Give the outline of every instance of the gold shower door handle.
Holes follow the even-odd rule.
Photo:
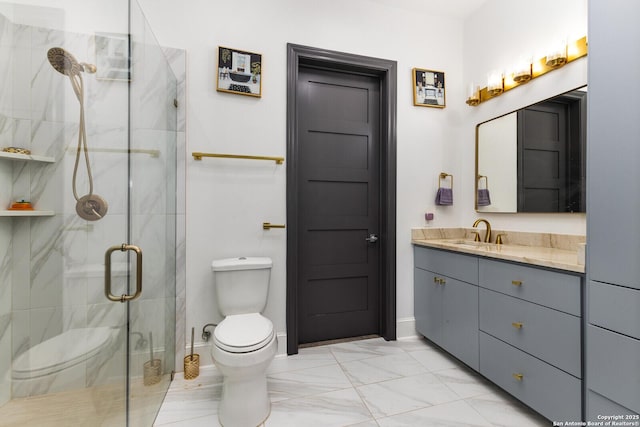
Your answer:
[[[124,303],[125,302],[133,300],[140,296],[142,292],[142,260],[143,262],[142,250],[136,246],[124,243],[121,245],[113,246],[107,249],[105,253],[105,296],[111,301]],[[121,252],[132,251],[136,252],[136,292],[132,295],[124,294],[120,296],[114,295],[111,292],[111,254],[119,249]]]

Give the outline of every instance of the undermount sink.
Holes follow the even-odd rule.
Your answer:
[[[500,246],[494,243],[493,243],[478,241],[462,239],[454,239],[450,240],[443,240],[443,242],[449,244],[462,246],[485,247],[493,247]]]

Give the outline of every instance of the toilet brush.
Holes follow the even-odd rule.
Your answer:
[[[184,378],[188,380],[198,377],[199,373],[199,354],[194,354],[194,332],[196,328],[192,327],[191,334],[191,348],[190,355],[184,357]]]

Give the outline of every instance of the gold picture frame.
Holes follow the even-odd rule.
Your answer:
[[[217,82],[217,91],[256,97],[261,97],[262,93],[262,55],[257,53],[239,50],[231,48],[219,46],[218,51]]]
[[[445,108],[446,104],[446,97],[445,76],[445,72],[418,68],[412,68],[413,94],[413,100],[414,106],[418,106],[438,108]]]

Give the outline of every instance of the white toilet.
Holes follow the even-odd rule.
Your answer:
[[[265,257],[241,258],[214,260],[212,264],[217,301],[221,313],[225,317],[214,330],[213,336],[212,353],[213,360],[223,376],[223,389],[218,411],[219,422],[225,427],[255,427],[263,423],[269,415],[271,404],[267,391],[266,370],[277,352],[277,342],[272,322],[261,314],[266,304],[267,300],[272,260]]]

